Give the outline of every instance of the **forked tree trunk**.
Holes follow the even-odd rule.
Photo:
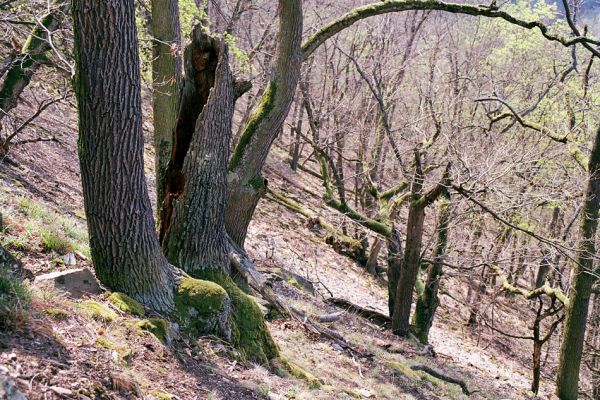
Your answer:
[[[446,252],[448,237],[448,230],[450,218],[450,201],[449,194],[446,193],[443,200],[440,201],[438,214],[439,218],[438,234],[433,261],[428,270],[423,292],[417,299],[416,308],[414,318],[415,332],[418,339],[423,343],[428,343],[428,336],[434,319],[435,313],[440,302],[438,293],[443,271],[443,264]]]
[[[260,174],[272,143],[281,129],[292,102],[300,75],[302,27],[302,0],[279,0],[279,27],[277,55],[271,78],[258,106],[251,115],[229,162],[229,191],[226,224],[227,231],[233,241],[243,247],[249,223],[259,200],[266,193],[266,181]]]
[[[227,195],[227,167],[235,94],[232,74],[229,68],[228,50],[224,42],[210,37],[199,24],[193,30],[191,44],[186,48],[185,61],[186,74],[177,126],[174,132],[172,156],[166,172],[165,195],[161,225],[161,234],[163,249],[169,261],[179,266],[193,277],[214,282],[225,290],[231,302],[230,340],[246,358],[265,365],[279,353],[270,335],[259,307],[252,298],[241,291],[230,277],[229,243],[224,225]]]
[[[157,193],[157,209],[160,210],[164,195],[165,172],[171,156],[173,131],[177,118],[182,75],[181,66],[181,39],[178,4],[177,0],[151,0],[152,12],[152,34],[153,38],[152,47],[153,53],[152,68],[153,90],[152,94],[153,106],[153,118],[155,153],[156,187]]]
[[[566,317],[564,325],[557,376],[557,394],[561,400],[575,400],[578,396],[579,373],[582,356],[590,298],[592,293],[592,286],[597,281],[596,274],[600,271],[594,270],[595,246],[595,240],[598,224],[598,214],[600,210],[600,128],[596,134],[590,157],[587,171],[589,175],[581,217],[576,263],[572,267],[572,284],[569,295],[569,303],[566,310]]]
[[[73,4],[73,16],[77,69],[76,92],[79,114],[79,152],[85,209],[88,226],[92,259],[98,278],[112,290],[125,292],[155,311],[171,311],[173,307],[173,293],[174,281],[172,270],[162,253],[155,230],[155,225],[144,173],[140,70],[137,37],[135,26],[135,4],[133,0],[108,1],[76,0]]]

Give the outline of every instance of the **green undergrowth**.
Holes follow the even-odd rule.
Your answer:
[[[86,301],[75,304],[75,309],[79,311],[83,314],[91,318],[100,322],[107,323],[112,322],[118,318],[117,313],[104,304],[96,301]]]
[[[87,231],[84,223],[73,217],[64,216],[43,203],[26,197],[12,197],[4,192],[0,197],[3,219],[1,241],[2,245],[9,249],[17,251],[38,252],[38,251],[62,254],[70,252],[79,252],[89,258],[89,247]]]
[[[31,298],[31,294],[28,286],[17,276],[5,268],[0,267],[0,329],[15,325],[23,321],[27,318]]]

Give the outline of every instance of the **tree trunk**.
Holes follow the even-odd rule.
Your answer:
[[[407,336],[410,330],[410,315],[413,298],[413,291],[416,281],[420,265],[420,256],[422,244],[423,228],[425,216],[425,209],[422,194],[423,176],[418,166],[412,184],[411,193],[411,201],[407,223],[406,240],[405,251],[397,287],[392,318],[392,329],[394,333],[400,336]]]
[[[157,198],[157,209],[160,210],[165,190],[164,186],[166,169],[171,156],[173,131],[177,118],[182,75],[181,66],[181,37],[178,4],[178,0],[152,0],[151,4],[152,10],[152,17],[153,53],[152,68],[153,90],[152,94],[153,106],[153,117],[155,152],[155,166]]]
[[[179,122],[175,133],[172,157],[167,170],[165,205],[167,209],[161,227],[162,244],[167,259],[193,276],[199,275],[207,268],[222,272],[229,272],[229,249],[224,224],[225,203],[227,186],[227,167],[234,99],[232,74],[229,69],[227,51],[224,46],[204,33],[202,26],[198,25],[192,33],[193,39],[185,54],[186,79]]]
[[[115,291],[125,292],[155,311],[172,311],[174,278],[170,267],[160,249],[144,174],[143,145],[139,59],[135,21],[135,5],[133,0],[102,2],[91,0],[76,0],[73,4],[75,51],[77,66],[76,92],[79,114],[79,153],[85,209],[89,233],[91,254],[96,273],[101,282]]]
[[[545,284],[548,273],[552,266],[552,261],[551,263],[552,255],[548,249],[542,250],[542,255],[540,263],[536,276],[535,284],[535,288],[540,288]],[[560,207],[554,207],[553,212],[552,219],[550,225],[550,233],[552,238],[556,238],[556,233],[560,211]]]
[[[415,311],[414,322],[416,335],[422,343],[428,343],[428,335],[433,322],[435,313],[439,303],[438,292],[443,271],[443,263],[446,251],[448,238],[448,229],[450,217],[449,193],[445,199],[439,203],[439,221],[437,242],[435,248],[434,261],[428,270],[427,277],[422,295],[418,297]]]
[[[245,240],[248,226],[260,198],[264,195],[267,182],[260,174],[272,143],[281,129],[292,102],[300,75],[302,30],[303,20],[301,0],[279,0],[279,26],[277,58],[273,71],[273,76],[263,94],[259,104],[250,117],[246,125],[229,163],[229,175],[228,206],[226,214],[226,225],[227,231],[233,241],[242,247]]]
[[[26,41],[20,53],[12,62],[6,72],[6,76],[0,87],[0,128],[2,119],[18,104],[18,98],[29,83],[32,77],[45,58],[45,53],[51,49],[50,44],[48,40],[50,35],[57,30],[63,18],[69,7],[69,1],[59,0],[53,7],[52,11],[44,16],[35,27]]]
[[[592,353],[590,364],[590,369],[597,371],[600,370],[600,354],[599,356],[600,348],[600,295],[594,294],[593,307],[592,315],[590,319],[590,335],[589,342],[591,346],[590,352]],[[596,376],[593,382],[593,398],[595,399],[600,398],[600,379],[599,381],[596,371]]]
[[[391,234],[387,239],[388,254],[387,259],[388,269],[387,267],[388,289],[388,309],[390,318],[393,316],[396,302],[396,293],[400,276],[400,272],[402,268],[403,254],[401,237],[398,231],[394,227]]]
[[[589,303],[593,285],[596,280],[595,274],[599,272],[593,270],[595,253],[595,239],[598,223],[598,214],[600,210],[600,129],[596,134],[588,165],[588,171],[589,175],[581,217],[578,249],[576,262],[572,266],[572,283],[563,331],[557,378],[557,394],[561,400],[577,400],[578,392],[579,373],[583,349]]]
[[[366,266],[366,270],[373,276],[377,276],[378,256],[383,246],[384,242],[379,238],[375,238],[371,247],[368,258]]]
[[[207,35],[202,26],[197,25],[192,32],[192,42],[185,50],[185,62],[186,74],[177,126],[174,132],[172,156],[166,172],[165,195],[161,225],[161,234],[163,249],[169,261],[178,265],[193,277],[216,283],[224,289],[231,301],[230,339],[244,357],[264,365],[278,355],[278,350],[270,335],[258,306],[252,298],[241,291],[230,277],[229,244],[224,224],[227,194],[227,166],[235,97],[233,79],[229,66],[228,50],[223,41],[217,40]]]

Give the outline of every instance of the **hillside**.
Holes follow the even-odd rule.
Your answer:
[[[52,291],[34,292],[30,311],[19,324],[0,334],[0,372],[9,377],[29,399],[75,398],[110,399],[130,398],[165,399],[308,399],[361,398],[400,399],[529,399],[529,347],[525,342],[504,338],[485,328],[471,330],[464,325],[469,313],[461,302],[466,294],[462,285],[452,277],[444,278],[440,311],[431,334],[431,347],[424,347],[414,341],[401,339],[362,317],[327,303],[326,298],[335,297],[386,314],[386,285],[382,280],[373,278],[352,260],[337,253],[325,243],[325,232],[311,228],[310,220],[268,197],[262,200],[245,246],[260,269],[272,277],[274,289],[292,305],[311,315],[336,315],[337,321],[326,324],[348,341],[348,348],[343,348],[335,341],[310,331],[300,321],[276,318],[268,320],[268,325],[284,357],[301,369],[277,375],[259,366],[241,362],[232,348],[213,336],[191,341],[182,336],[168,343],[147,319],[119,310],[104,294],[82,299],[71,299]],[[90,266],[77,162],[75,110],[67,106],[56,107],[36,121],[36,129],[60,134],[60,142],[35,143],[16,147],[4,158],[1,168],[3,190],[1,196],[4,231],[1,242],[21,260],[25,269],[35,275]],[[290,171],[284,150],[276,149],[269,158],[266,173],[271,191],[297,200],[313,213],[335,225],[342,222],[342,215],[321,205],[319,180],[306,173]],[[463,380],[473,394],[467,398],[458,385],[442,381],[424,372],[410,370],[410,365],[426,365],[448,376]],[[507,331],[519,329],[519,311],[507,307],[499,297],[497,307]],[[152,152],[149,144],[146,149],[148,181],[152,182]],[[545,380],[539,398],[550,398],[552,383]],[[76,265],[65,265],[63,259],[66,253],[76,253]],[[90,308],[91,301],[101,304]]]

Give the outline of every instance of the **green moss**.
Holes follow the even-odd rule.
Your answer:
[[[279,352],[277,347],[264,321],[262,311],[252,297],[243,292],[233,281],[229,276],[216,271],[202,271],[203,278],[215,283],[225,290],[231,300],[233,311],[231,329],[232,341],[234,345],[240,352],[243,358],[264,365],[268,365],[270,360],[278,356]]]
[[[180,312],[184,312],[183,307],[193,307],[197,312],[210,314],[221,309],[223,297],[226,296],[225,290],[217,284],[213,282],[188,277],[184,277],[179,286],[175,298],[175,302]]]
[[[89,317],[104,323],[108,323],[113,321],[117,319],[118,315],[106,305],[95,301],[86,301],[76,305],[76,308],[82,312]]]
[[[147,319],[136,322],[133,326],[136,330],[148,332],[154,335],[157,339],[163,343],[166,343],[167,341],[169,329],[169,322],[163,319],[155,318]]]
[[[404,377],[414,381],[418,381],[422,378],[406,364],[402,362],[387,362],[386,365],[389,368],[403,375]]]
[[[58,320],[65,320],[69,318],[70,314],[66,311],[59,309],[49,308],[44,310],[44,313],[48,315],[53,317]]]
[[[244,153],[260,123],[273,109],[276,97],[276,84],[271,80],[261,98],[260,104],[259,104],[250,117],[247,123],[230,160],[228,168],[231,171],[239,165],[243,157]]]
[[[119,357],[123,364],[126,364],[130,357],[132,353],[132,349],[128,346],[124,345],[118,345],[114,343],[103,337],[99,337],[95,343],[96,347],[102,347],[107,349],[116,351]]]
[[[272,361],[272,365],[281,372],[283,372],[284,376],[288,374],[297,379],[301,379],[307,381],[311,389],[315,389],[319,388],[323,385],[322,381],[312,374],[308,372],[296,364],[283,357],[280,357]]]
[[[168,394],[159,391],[155,391],[153,394],[155,397],[161,400],[172,400],[172,396]]]
[[[359,393],[350,389],[346,389],[342,388],[341,391],[345,393],[354,398],[363,398],[363,396]]]
[[[121,293],[115,292],[108,297],[108,301],[110,302],[122,311],[130,314],[142,317],[145,315],[145,311],[142,305],[130,297],[125,294]]]
[[[301,290],[303,290],[303,288],[301,284],[294,278],[292,277],[286,282],[289,284]]]

